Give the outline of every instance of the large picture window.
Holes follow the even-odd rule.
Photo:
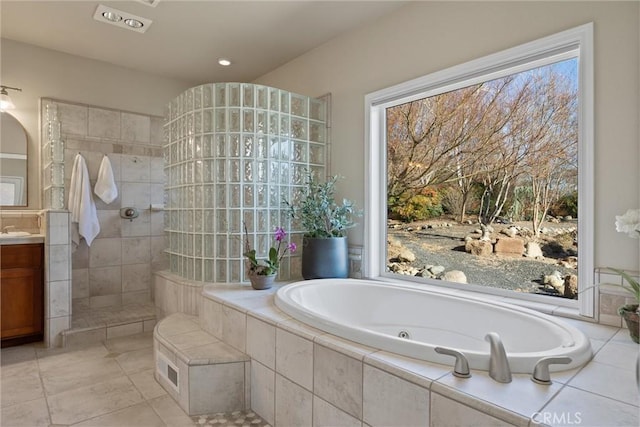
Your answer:
[[[430,285],[443,285],[539,300],[562,306],[578,306],[584,315],[593,315],[593,294],[589,287],[593,269],[592,228],[593,219],[591,26],[586,25],[378,92],[367,96],[369,153],[369,179],[365,273],[370,277],[409,280]]]

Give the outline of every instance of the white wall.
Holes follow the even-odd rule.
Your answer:
[[[640,91],[639,42],[640,2],[414,2],[372,24],[343,35],[259,78],[256,82],[312,96],[332,92],[332,172],[347,177],[339,185],[340,194],[353,199],[364,206],[364,95],[370,92],[589,22],[594,22],[595,42],[595,157],[596,161],[595,252],[596,266],[609,266],[639,270],[639,243],[614,230],[615,215],[640,206],[640,156],[639,143]],[[363,244],[363,228],[359,227],[350,234],[352,244]]]
[[[28,209],[40,209],[40,167],[39,163],[40,145],[38,128],[39,112],[38,99],[45,97],[157,116],[164,116],[164,106],[184,90],[192,86],[189,82],[165,78],[124,68],[95,60],[87,59],[6,39],[0,39],[0,73],[2,84],[22,88],[22,92],[9,92],[16,107],[11,113],[24,127],[28,135],[28,172]]]

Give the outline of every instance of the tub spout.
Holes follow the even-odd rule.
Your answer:
[[[489,332],[484,339],[490,343],[490,351],[489,374],[491,378],[501,383],[509,383],[512,381],[512,377],[508,359],[500,337],[496,332]]]

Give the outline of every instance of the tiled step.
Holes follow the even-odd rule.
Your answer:
[[[62,333],[62,343],[63,347],[81,344],[98,343],[113,338],[132,335],[152,331],[156,323],[155,307],[150,304],[137,304],[118,307],[108,307],[78,312],[73,314],[72,328]]]
[[[269,424],[253,411],[234,411],[234,412],[210,414],[207,415],[193,416],[191,418],[196,426],[205,426],[209,427],[213,426],[220,427],[269,427]]]
[[[198,317],[176,313],[162,319],[157,325],[154,331],[154,358],[156,362],[155,378],[167,392],[188,415],[219,413],[239,413],[249,407],[250,393],[248,377],[250,364],[249,357],[245,354],[222,342],[199,327]],[[259,417],[255,422],[260,423]]]

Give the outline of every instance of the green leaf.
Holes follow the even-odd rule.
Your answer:
[[[269,253],[269,260],[272,265],[277,265],[278,263],[278,254],[276,248],[272,247],[271,246]]]

